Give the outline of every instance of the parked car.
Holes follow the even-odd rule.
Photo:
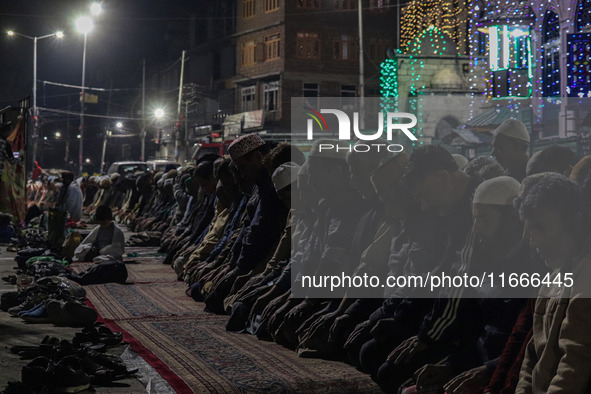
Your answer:
[[[193,158],[196,161],[206,155],[211,153],[216,154],[222,156],[228,154],[228,149],[229,145],[233,142],[233,138],[232,140],[226,140],[222,142],[203,143],[198,146],[194,153]]]
[[[107,173],[107,174],[118,173],[122,175],[131,173],[132,174],[138,171],[144,172],[148,170],[148,165],[146,162],[136,161],[123,161],[121,162],[115,162],[111,164]]]
[[[167,166],[169,165],[173,165],[176,167],[175,168],[180,166],[180,164],[174,161],[170,160],[165,160],[159,159],[157,160],[150,160],[146,162],[148,166],[148,168],[152,171],[158,172],[159,171],[164,171]]]

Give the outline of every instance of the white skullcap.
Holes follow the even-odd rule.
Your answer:
[[[478,204],[483,204],[509,206],[513,205],[513,201],[518,194],[520,189],[520,183],[512,177],[506,176],[502,176],[490,179],[483,182],[477,187],[474,194],[473,203]]]
[[[530,136],[526,127],[522,121],[512,118],[504,121],[495,131],[495,135],[504,135],[504,136],[524,141],[530,143]]]
[[[456,154],[452,154],[452,156],[458,167],[458,171],[459,169],[461,172],[468,162],[468,159],[463,156],[464,155]]]
[[[288,162],[281,165],[273,172],[272,179],[274,186],[276,191],[279,191],[297,181],[298,172],[300,171],[300,166],[293,162]]]
[[[351,150],[351,146],[348,142],[344,141],[325,139],[322,139],[315,141],[309,152],[308,157],[314,157],[334,159],[341,159],[345,160],[347,153]]]

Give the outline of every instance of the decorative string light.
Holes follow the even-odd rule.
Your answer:
[[[468,9],[466,6],[466,0],[411,0],[403,10],[403,14],[401,20],[401,49],[406,50],[410,43],[426,29],[432,26],[436,27],[450,36],[456,47],[462,49],[458,52],[465,52],[466,44],[465,26],[468,20]]]

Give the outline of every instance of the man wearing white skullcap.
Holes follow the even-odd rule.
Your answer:
[[[495,236],[502,236],[507,235],[507,231],[511,232],[511,228],[504,229],[499,234],[498,229],[503,211],[508,211],[513,212],[513,201],[518,194],[520,189],[520,183],[512,177],[506,176],[502,176],[484,181],[476,188],[473,199],[473,216],[474,220],[473,231],[482,244],[489,244],[495,240]],[[497,239],[498,244],[494,245],[499,248],[507,247],[504,239]],[[514,224],[518,224],[517,217],[518,216],[514,215]],[[514,236],[520,236],[519,233]]]
[[[521,121],[512,118],[504,121],[494,132],[494,138],[492,143],[493,147],[492,156],[507,170],[509,175],[520,181],[525,177],[528,158],[528,150],[530,141],[530,137],[527,128]]]
[[[301,167],[297,164],[293,162],[288,162],[281,165],[273,172],[272,179],[276,192],[280,199],[289,210],[291,207],[291,184],[297,181],[298,173]]]
[[[225,313],[224,300],[231,293],[234,283],[239,276],[252,276],[255,268],[266,262],[275,248],[285,226],[288,211],[277,195],[270,174],[262,163],[271,150],[270,144],[265,143],[257,134],[249,134],[236,139],[229,148],[231,159],[240,172],[240,176],[254,183],[252,194],[246,206],[246,214],[243,220],[243,226],[238,237],[237,243],[233,248],[233,260],[229,268],[215,283],[205,301],[207,309],[214,313]],[[245,283],[241,282],[234,287],[235,292]]]
[[[470,340],[462,337],[455,338],[460,344],[441,365],[429,365],[420,369],[416,376],[417,386],[429,385],[434,391],[457,392],[482,392],[488,383],[519,314],[524,308],[526,301],[525,297],[518,298],[507,293],[499,293],[500,286],[497,282],[493,288],[488,276],[473,293],[464,292],[461,298],[449,299],[447,311],[455,316],[455,324],[470,333],[480,333]],[[462,269],[458,273],[479,276],[489,273],[510,275],[512,273],[531,273],[535,268],[529,246],[522,239],[522,228],[517,211],[512,205],[520,190],[520,184],[513,177],[501,176],[484,181],[476,188],[473,199],[473,229],[463,253]],[[438,345],[445,345],[453,337],[438,341]],[[479,365],[465,372],[469,365]],[[433,376],[440,377],[436,381]]]

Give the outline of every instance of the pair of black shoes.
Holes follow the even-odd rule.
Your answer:
[[[134,374],[137,370],[128,370],[124,363],[119,357],[102,353],[108,348],[104,343],[97,343],[87,342],[76,345],[64,340],[46,336],[38,347],[22,346],[15,346],[11,348],[11,352],[19,354],[23,358],[33,360],[22,369],[22,383],[34,391],[42,391],[75,393],[87,389],[91,384],[103,386],[108,385],[115,381],[126,378]]]

